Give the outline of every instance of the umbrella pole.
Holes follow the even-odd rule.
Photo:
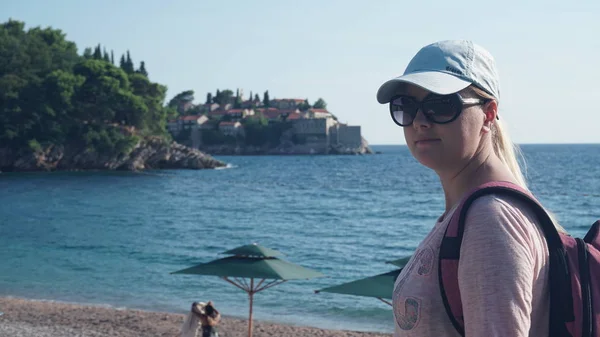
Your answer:
[[[254,289],[253,288],[254,284],[254,280],[252,277],[250,281],[249,301],[249,328],[248,337],[252,337],[252,330],[253,302]]]
[[[381,298],[378,298],[379,300],[389,305],[389,306],[393,306],[394,305],[390,302]]]

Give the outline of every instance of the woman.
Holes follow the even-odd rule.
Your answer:
[[[419,245],[410,261],[396,280],[393,298],[395,325],[395,336],[460,336],[446,312],[441,294],[438,277],[438,259],[441,241],[448,223],[456,207],[470,190],[485,183],[501,181],[513,183],[527,189],[526,183],[518,164],[513,146],[501,124],[498,112],[500,97],[499,82],[495,61],[488,51],[469,41],[453,40],[434,43],[424,47],[413,57],[402,76],[385,82],[379,89],[376,97],[381,104],[389,104],[393,121],[403,129],[406,142],[411,154],[423,165],[435,171],[439,177],[445,195],[445,212],[440,216],[432,230]],[[496,195],[487,195],[476,200],[468,210],[460,254],[458,276],[464,319],[464,334],[469,336],[548,336],[549,329],[548,246],[533,212],[523,203],[511,197]]]
[[[213,305],[212,300],[207,303],[201,302],[193,302],[190,311],[181,328],[180,337],[195,337],[199,336],[206,337],[219,337],[216,327],[220,320],[221,316],[218,310]],[[198,334],[200,327],[201,329],[201,334]]]

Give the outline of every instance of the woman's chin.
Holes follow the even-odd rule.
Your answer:
[[[432,156],[422,155],[416,156],[417,161],[424,166],[435,171],[436,171],[443,167],[441,160],[441,156],[439,154],[436,156]]]

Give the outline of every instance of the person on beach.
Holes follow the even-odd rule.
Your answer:
[[[447,312],[439,283],[439,258],[441,242],[449,221],[461,200],[471,190],[488,182],[509,182],[528,190],[516,156],[518,151],[509,138],[498,111],[500,100],[499,78],[494,58],[486,49],[470,41],[448,40],[430,44],[419,50],[409,63],[403,75],[383,83],[376,94],[378,102],[389,106],[392,119],[402,130],[410,152],[416,160],[439,176],[445,199],[445,210],[429,233],[418,246],[413,256],[396,280],[393,296],[393,310],[395,322],[395,336],[461,336]],[[492,194],[480,197],[471,205],[466,216],[458,269],[458,281],[462,305],[465,336],[504,337],[549,336],[549,254],[545,237],[533,212],[524,202],[508,196]],[[411,172],[390,172],[394,174],[411,174]],[[558,231],[564,230],[555,222]]]
[[[215,308],[213,303],[210,300],[208,303],[200,302],[196,302],[192,303],[191,310],[182,326],[180,336],[183,337],[196,337],[200,327],[202,332],[201,337],[219,337],[218,333],[216,329],[221,317],[219,311]]]

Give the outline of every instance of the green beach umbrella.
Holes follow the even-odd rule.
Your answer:
[[[317,293],[322,292],[326,292],[350,295],[372,297],[376,298],[389,305],[393,305],[386,299],[392,299],[394,283],[397,277],[400,273],[402,269],[398,269],[389,272],[365,278],[314,291]]]
[[[315,293],[324,292],[369,297],[374,297],[391,306],[393,304],[388,300],[392,299],[394,285],[398,276],[410,258],[410,256],[396,260],[387,262],[401,268],[392,271],[380,274],[333,286],[314,291]]]
[[[219,277],[248,293],[249,297],[249,329],[248,336],[252,337],[252,322],[253,294],[283,283],[289,280],[300,279],[307,279],[325,276],[325,275],[316,271],[279,259],[282,254],[278,251],[255,244],[251,244],[235,248],[225,252],[223,254],[233,255],[170,273],[173,274],[189,274],[213,276]]]
[[[403,268],[408,262],[412,256],[408,256],[401,258],[391,261],[385,262],[391,264],[392,264],[401,268]]]

